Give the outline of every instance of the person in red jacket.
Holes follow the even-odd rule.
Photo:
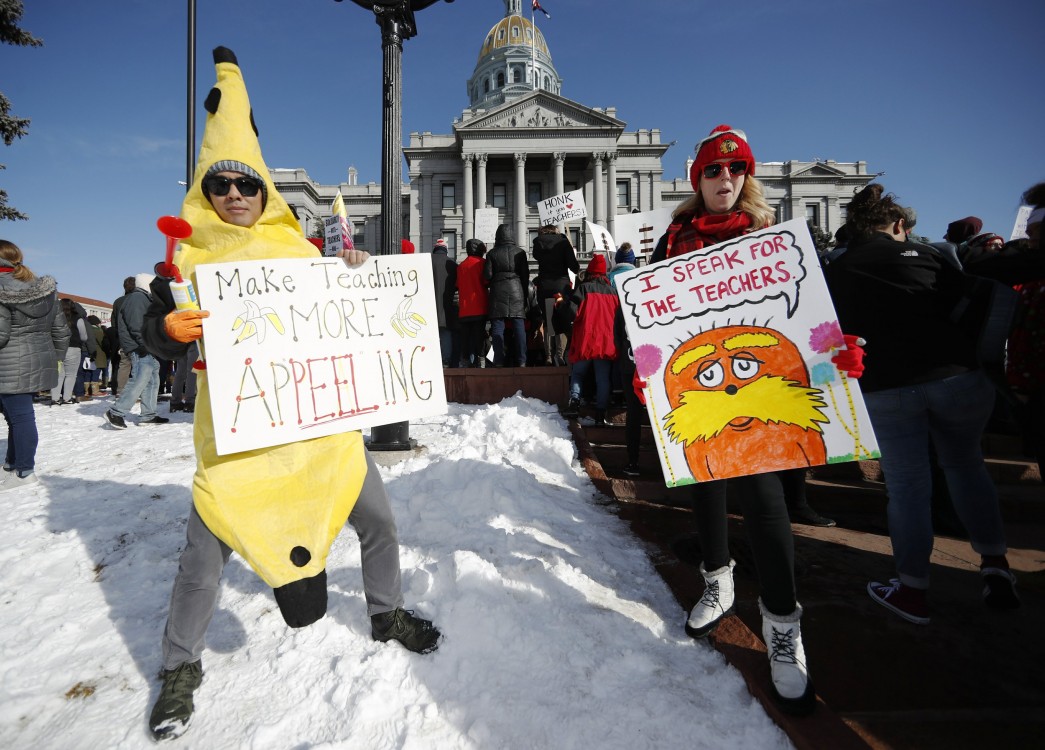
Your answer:
[[[607,276],[607,264],[604,255],[596,254],[588,264],[584,278],[573,295],[573,302],[578,306],[569,349],[569,358],[571,365],[570,399],[564,415],[572,417],[578,414],[581,388],[590,369],[594,366],[596,385],[596,422],[605,423],[611,388],[610,380],[612,365],[617,355],[614,337],[614,319],[620,302]]]
[[[461,340],[462,360],[468,367],[486,367],[485,348],[486,329],[489,306],[487,285],[483,277],[484,257],[486,253],[486,246],[481,240],[469,239],[466,243],[466,259],[457,266],[457,287],[459,302],[459,321]]]

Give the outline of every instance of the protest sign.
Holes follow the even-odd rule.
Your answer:
[[[582,191],[574,190],[537,202],[541,225],[554,224],[558,225],[572,221],[586,218],[587,214]]]
[[[208,385],[218,454],[222,455],[443,413],[446,405],[430,259],[419,254],[373,257],[361,266],[347,267],[341,259],[321,258],[253,260],[196,266],[196,287],[202,307],[211,313],[203,323]]]
[[[638,374],[646,383],[645,396],[667,486],[880,456],[858,385],[829,360],[845,344],[805,221],[798,219],[631,271],[615,277]]]
[[[592,248],[593,254],[597,253],[601,253],[606,256],[608,265],[612,265],[616,248],[612,235],[604,228],[590,221],[585,221],[586,224],[593,238],[594,242]]]
[[[340,252],[354,249],[354,227],[347,213],[342,194],[339,190],[332,204],[332,216],[324,219],[324,243],[323,254],[328,257],[335,257]]]
[[[492,247],[495,241],[495,235],[498,224],[498,208],[484,208],[475,210],[475,223],[474,238],[480,240],[489,247]]]
[[[1028,205],[1021,205],[1018,210],[1013,229],[1010,235],[1010,241],[1027,237],[1027,227],[1028,221],[1033,210],[1033,207]]]
[[[644,256],[647,260],[655,248],[658,240],[664,233],[671,222],[672,208],[663,208],[644,212],[625,214],[620,214],[614,217],[615,238],[619,247],[629,241],[636,256]]]

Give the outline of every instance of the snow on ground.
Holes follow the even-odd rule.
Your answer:
[[[217,613],[210,627],[194,722],[172,748],[232,748],[508,748],[776,748],[790,745],[718,653],[684,635],[683,612],[629,529],[607,508],[580,467],[566,424],[549,404],[517,395],[493,406],[450,405],[448,415],[410,424],[410,433],[427,451],[382,471],[398,519],[406,605],[434,621],[445,635],[438,652],[422,657],[372,640],[361,585],[357,539],[349,528],[338,537],[328,561],[330,599],[327,616],[311,627],[293,631],[285,625],[268,587],[235,554],[227,567]],[[152,746],[146,718],[159,689],[160,639],[184,533],[194,461],[190,415],[173,413],[171,424],[113,430],[102,423],[108,399],[35,410],[42,440],[37,459],[39,486],[0,494],[7,542],[0,550],[2,681],[0,685],[0,745],[6,748],[136,748]]]

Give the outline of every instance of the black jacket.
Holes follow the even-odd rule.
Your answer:
[[[897,241],[881,232],[868,239],[850,241],[847,251],[823,269],[843,332],[865,338],[866,369],[860,382],[863,391],[870,392],[932,381],[978,368],[974,342],[950,317],[958,303],[970,288],[970,278],[952,266],[933,248],[918,243]]]
[[[558,293],[568,296],[570,285],[568,272],[572,271],[576,275],[580,270],[574,249],[566,236],[558,233],[538,234],[534,240],[532,254],[538,265],[536,280],[538,298],[542,299],[553,297]]]
[[[527,300],[526,290],[529,284],[529,271],[526,253],[516,245],[508,225],[501,224],[496,231],[494,248],[490,250],[485,259],[483,276],[489,285],[489,319],[510,318],[524,318],[526,314]]]
[[[454,302],[454,294],[457,284],[457,263],[449,258],[446,247],[438,246],[431,251],[431,257],[438,321],[438,327],[452,327],[457,325],[458,317],[457,306]]]

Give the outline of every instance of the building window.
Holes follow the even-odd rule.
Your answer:
[[[531,207],[535,207],[542,199],[541,183],[537,182],[529,182],[527,185],[527,204]]]
[[[497,77],[497,87],[500,88],[504,87],[505,81],[505,77],[503,72],[498,72]]]
[[[785,207],[783,203],[777,205],[774,209],[775,215],[776,216],[775,223],[782,223],[787,220],[785,214]]]
[[[534,242],[538,235],[538,231],[534,229],[530,229],[528,232],[529,246],[532,247]]]
[[[626,180],[619,180],[616,182],[617,200],[616,206],[626,208],[631,206],[630,186],[630,181]]]
[[[805,208],[807,221],[816,226],[820,226],[820,217],[819,206],[814,204],[806,204]]]
[[[570,239],[571,243],[575,249],[580,248],[580,232],[579,228],[570,228],[569,232],[570,234]]]
[[[456,233],[443,230],[442,239],[446,242],[448,253],[448,257],[451,259],[456,259],[457,249]]]
[[[507,208],[507,196],[506,183],[494,183],[492,186],[492,207],[501,208]]]
[[[527,28],[526,31],[526,35],[528,40],[532,40],[533,38],[533,32],[531,28]]]
[[[484,82],[484,93],[488,93],[490,90],[490,82],[487,78]]]
[[[442,203],[442,209],[452,209],[456,207],[455,187],[455,183],[441,183]]]
[[[498,30],[498,32],[497,37],[498,41],[503,40],[505,35],[504,30],[503,28],[502,28]]]
[[[513,83],[518,83],[522,82],[522,70],[518,67],[514,67],[512,71]]]
[[[543,88],[550,91],[551,89],[550,79],[546,76],[544,78],[544,84]]]

